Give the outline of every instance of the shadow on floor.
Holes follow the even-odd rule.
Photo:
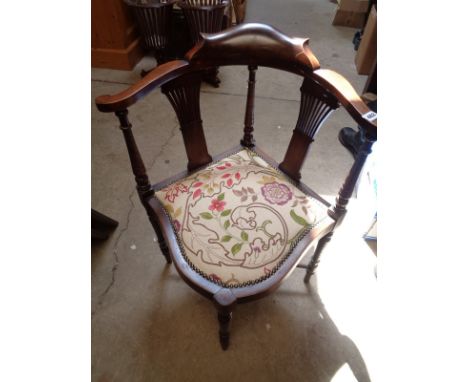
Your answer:
[[[237,306],[234,312],[230,347],[226,352],[222,351],[217,339],[217,321],[214,307],[204,297],[189,293],[180,298],[160,305],[150,312],[149,323],[142,338],[141,348],[134,350],[144,353],[140,365],[147,370],[140,369],[135,380],[178,380],[182,381],[215,380],[224,377],[231,381],[282,381],[286,380],[328,382],[332,381],[335,375],[346,363],[358,382],[370,381],[368,370],[359,350],[350,338],[340,333],[315,290],[309,286],[299,291],[280,289],[265,299]],[[165,288],[171,288],[171,284],[182,282],[177,275],[166,272]],[[285,299],[296,301],[293,305],[284,303]],[[301,308],[308,308],[307,313]]]

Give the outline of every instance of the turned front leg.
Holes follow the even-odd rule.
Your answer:
[[[227,350],[230,340],[230,329],[233,309],[236,303],[236,298],[230,289],[222,288],[213,296],[214,302],[216,307],[218,311],[219,333],[219,339],[223,350]]]
[[[304,282],[307,283],[309,282],[311,277],[314,273],[316,268],[317,268],[320,258],[322,252],[325,246],[330,240],[333,233],[334,232],[330,232],[319,240],[317,247],[313,254],[312,258],[307,266],[306,270],[306,274],[304,278]]]
[[[154,229],[158,239],[159,246],[163,255],[165,258],[167,263],[170,264],[172,263],[172,260],[170,256],[169,249],[167,245],[161,230],[158,223],[154,218],[150,216],[150,221]]]
[[[368,155],[371,153],[371,149],[375,139],[366,135],[365,140],[361,146],[357,156],[353,165],[349,172],[347,177],[339,192],[334,206],[328,210],[328,214],[335,220],[337,221],[341,220],[347,211],[347,205],[355,188],[361,172]]]
[[[230,329],[232,316],[232,312],[230,311],[219,311],[218,313],[219,329],[219,337],[222,349],[226,351],[229,345],[230,335]]]

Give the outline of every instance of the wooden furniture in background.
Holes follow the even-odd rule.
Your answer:
[[[207,36],[188,52],[185,59],[169,62],[158,67],[134,85],[114,96],[104,95],[96,99],[97,108],[103,112],[113,112],[118,117],[127,147],[140,199],[156,232],[162,253],[168,263],[173,262],[182,279],[198,292],[212,301],[218,311],[219,337],[223,350],[229,346],[229,329],[234,305],[261,298],[274,291],[297,267],[307,269],[304,281],[308,282],[318,263],[322,250],[345,215],[347,205],[365,161],[377,136],[377,119],[346,79],[334,71],[320,68],[320,64],[308,46],[308,39],[292,38],[267,25],[246,23],[221,33]],[[152,187],[133,135],[127,109],[159,86],[168,98],[179,120],[188,161],[187,170]],[[331,205],[300,181],[300,171],[315,136],[329,115],[341,105],[365,131],[365,141],[338,194],[335,203]],[[241,144],[226,153],[213,157],[208,152],[200,112],[200,86],[202,73],[208,68],[226,65],[242,65],[248,68],[248,85],[244,132]],[[265,66],[290,72],[303,77],[299,117],[284,159],[279,165],[257,146],[253,138],[254,128],[255,75],[258,66]],[[280,234],[268,218],[257,225],[256,220],[265,210],[272,214],[276,208],[288,211],[282,215],[276,212],[277,221],[290,221],[292,225],[276,225],[286,232],[301,229],[292,237]],[[242,275],[253,270],[260,272],[261,277],[240,281],[240,277],[225,278],[223,273],[238,272]],[[281,249],[282,258],[275,266],[261,262]],[[194,210],[198,203],[211,203],[206,212],[199,213]],[[183,208],[170,205],[180,198],[187,198]],[[307,265],[299,263],[310,250],[312,255]],[[247,176],[235,171],[247,162]],[[219,223],[218,231],[207,229],[208,222]],[[316,215],[312,205],[323,211],[319,220],[313,220]],[[204,247],[189,249],[190,245],[197,246],[204,239],[208,240]],[[248,180],[252,176],[251,187],[243,187],[242,182]],[[203,264],[220,271],[209,274]],[[237,233],[221,236],[223,231],[229,229]],[[249,157],[244,161],[239,159],[240,154]],[[261,267],[251,268],[258,261]],[[261,232],[263,239],[256,240]],[[228,242],[231,250],[225,251]]]
[[[132,10],[146,50],[150,52],[154,55],[158,65],[168,61],[168,50],[171,40],[173,7],[177,0],[123,0]]]
[[[246,10],[247,0],[232,0],[232,4],[233,6],[237,25],[242,23],[244,22]]]
[[[201,33],[214,33],[219,32],[227,27],[228,22],[225,14],[229,4],[229,0],[181,0],[177,3],[182,10],[189,27],[192,44],[194,45],[202,39]],[[219,87],[220,81],[217,75],[218,73],[218,67],[207,69],[202,79],[215,87]]]
[[[143,56],[143,51],[139,43],[139,35],[135,24],[128,8],[122,0],[91,0],[91,9],[92,15],[91,19],[92,29],[91,51],[92,67],[127,70],[131,70],[139,61]]]

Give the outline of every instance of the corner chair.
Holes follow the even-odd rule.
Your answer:
[[[127,147],[140,198],[158,238],[161,251],[168,264],[173,263],[181,277],[188,285],[213,302],[218,312],[220,342],[224,350],[228,348],[232,313],[236,304],[259,299],[274,291],[297,268],[305,268],[304,282],[308,282],[317,267],[322,250],[345,215],[347,205],[367,156],[377,137],[377,115],[369,109],[347,80],[332,70],[322,69],[308,45],[308,39],[289,37],[272,27],[264,24],[246,23],[216,34],[206,35],[186,54],[185,59],[168,62],[157,67],[138,82],[118,94],[96,97],[96,104],[99,111],[116,113]],[[154,185],[150,183],[134,137],[127,109],[159,86],[167,97],[179,120],[188,161],[187,170]],[[341,105],[365,131],[365,140],[337,196],[335,204],[331,205],[301,181],[300,171],[314,137],[331,112]],[[240,65],[248,67],[248,85],[243,136],[238,146],[213,157],[208,153],[200,112],[200,88],[203,72],[210,68],[227,65]],[[299,116],[283,161],[279,164],[256,145],[253,135],[256,70],[259,65],[290,72],[303,77]],[[313,254],[307,265],[300,263],[307,253]]]

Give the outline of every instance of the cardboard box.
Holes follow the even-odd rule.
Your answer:
[[[369,0],[337,0],[338,5],[332,25],[341,26],[351,27],[356,28],[363,28],[366,17],[367,9],[368,11]]]
[[[337,0],[338,5],[338,9],[342,11],[358,13],[367,13],[369,4],[369,0]]]
[[[374,5],[369,15],[364,31],[357,53],[355,57],[355,62],[358,74],[367,75],[371,73],[372,67],[377,58],[377,12]]]
[[[366,13],[361,13],[349,11],[343,11],[338,8],[335,14],[335,16],[332,22],[332,25],[339,26],[352,27],[358,29],[363,27],[365,21]]]

